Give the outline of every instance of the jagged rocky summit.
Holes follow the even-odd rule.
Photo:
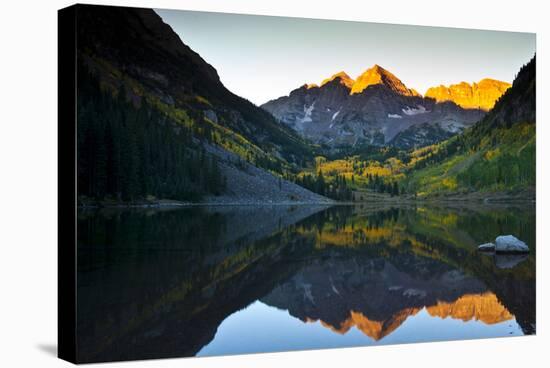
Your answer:
[[[487,111],[510,85],[506,83],[490,79],[485,79],[471,85],[464,83],[447,87],[430,88],[425,96],[408,87],[392,73],[376,64],[354,79],[342,71],[326,79],[320,84],[305,84],[286,95],[265,103],[261,106],[271,113],[282,123],[294,129],[304,137],[331,148],[356,146],[364,144],[380,146],[388,145],[406,149],[428,145],[448,138],[462,131],[482,118]]]

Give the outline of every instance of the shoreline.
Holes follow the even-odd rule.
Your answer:
[[[175,208],[209,206],[321,206],[319,205],[327,206],[331,206],[350,203],[334,202],[275,202],[271,203],[265,202],[174,202],[162,203],[140,204],[136,203],[100,205],[78,205],[77,209],[90,209],[113,208],[127,209],[134,208]]]
[[[128,209],[135,208],[175,208],[209,206],[315,206],[362,205],[401,205],[424,204],[442,204],[455,205],[463,203],[468,204],[480,204],[487,205],[494,204],[498,205],[513,204],[536,204],[536,199],[528,196],[517,196],[500,193],[483,196],[478,193],[472,195],[456,196],[444,196],[424,198],[396,197],[392,197],[384,198],[378,197],[360,201],[338,201],[334,200],[326,201],[288,201],[276,202],[252,201],[234,200],[236,201],[214,201],[190,202],[171,200],[163,200],[147,202],[142,202],[116,203],[112,202],[108,203],[78,204],[77,207],[79,210],[89,209],[112,208]]]

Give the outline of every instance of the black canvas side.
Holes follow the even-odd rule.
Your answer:
[[[58,357],[76,364],[76,230],[76,122],[76,15],[77,5],[58,10]]]

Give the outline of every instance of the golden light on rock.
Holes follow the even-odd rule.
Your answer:
[[[512,319],[513,315],[502,305],[495,294],[491,292],[481,294],[470,294],[462,296],[454,302],[450,303],[444,302],[439,302],[434,306],[426,307],[427,311],[431,316],[443,318],[449,317],[466,321],[474,320],[482,322],[489,325],[498,323]]]
[[[381,321],[371,320],[363,314],[359,312],[351,311],[350,316],[337,327],[321,320],[320,323],[325,327],[338,334],[345,334],[353,327],[355,327],[366,335],[377,341],[388,335],[398,328],[408,317],[417,314],[422,308],[407,308],[395,314],[389,319],[385,321]],[[307,322],[314,322],[314,320],[308,318]]]
[[[351,94],[356,94],[361,92],[370,86],[380,84],[385,85],[397,93],[408,96],[419,96],[418,92],[412,89],[407,88],[395,75],[380,66],[376,64],[374,66],[368,69],[356,79],[351,89]]]
[[[515,318],[500,302],[495,294],[490,292],[479,294],[468,294],[464,295],[453,302],[446,302],[438,301],[436,305],[424,307],[431,317],[448,318],[457,319],[466,322],[473,320],[482,322],[489,325],[506,321]],[[346,334],[351,328],[355,327],[364,334],[377,341],[389,335],[404,323],[408,317],[415,315],[424,308],[406,308],[392,315],[389,319],[381,321],[371,320],[361,312],[351,311],[349,317],[342,322],[337,327],[320,319],[321,325],[338,334]],[[313,323],[318,321],[318,320],[307,317],[305,323]]]
[[[354,83],[354,79],[350,78],[348,74],[343,71],[340,72],[335,74],[330,77],[323,80],[321,84],[321,86],[322,86],[338,78],[341,84],[342,84],[351,89]]]
[[[429,97],[433,98],[438,102],[451,101],[464,108],[475,109],[481,109],[487,111],[493,108],[496,102],[507,89],[511,87],[511,84],[493,79],[486,78],[476,83],[471,84],[464,82],[447,86],[442,85],[430,88],[426,92],[425,97]]]

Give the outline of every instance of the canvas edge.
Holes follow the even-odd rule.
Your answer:
[[[58,130],[57,134],[58,142],[58,225],[57,230],[58,238],[58,358],[77,364],[76,317],[76,123],[76,20],[77,4],[68,7],[58,10]]]

